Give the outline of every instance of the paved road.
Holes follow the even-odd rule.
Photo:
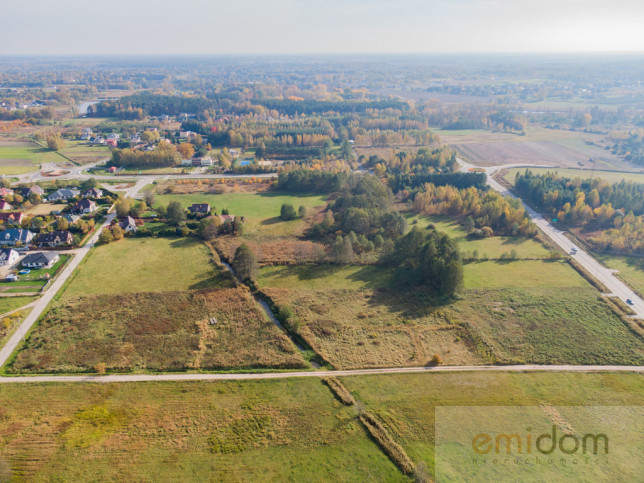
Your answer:
[[[577,245],[566,236],[564,231],[557,228],[522,201],[525,208],[532,220],[551,240],[568,253],[582,266],[609,289],[609,294],[619,297],[624,303],[629,298],[634,304],[631,308],[637,313],[632,317],[644,319],[644,300],[637,295],[623,282],[613,275],[616,271],[605,267],[588,253],[578,247],[576,254],[572,255],[572,248]],[[490,187],[504,195],[519,198],[492,177],[498,170],[510,167],[528,166],[518,164],[514,165],[487,167],[483,168],[487,175],[487,181]],[[468,163],[458,158],[462,170],[466,171],[480,167]]]
[[[85,246],[67,253],[74,253],[73,257],[67,265],[43,294],[34,304],[32,311],[23,321],[9,340],[0,351],[0,367],[4,365],[11,354],[19,344],[24,334],[28,332],[32,326],[44,311],[55,295],[61,288],[69,277],[94,245],[97,240],[100,233],[113,219],[115,215],[109,214],[104,224],[97,229]]]
[[[515,365],[511,366],[448,366],[392,368],[328,371],[312,371],[265,373],[230,373],[208,374],[130,374],[114,375],[34,376],[0,377],[0,384],[7,383],[66,382],[91,382],[106,383],[129,382],[180,381],[248,380],[293,378],[304,377],[349,376],[388,374],[433,373],[464,372],[575,372],[590,373],[615,372],[644,373],[644,366],[589,366],[567,365],[554,366],[544,365]]]

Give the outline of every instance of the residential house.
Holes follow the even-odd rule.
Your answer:
[[[65,214],[60,217],[64,219],[71,225],[73,225],[74,224],[81,219],[80,216],[76,215],[69,214]]]
[[[0,249],[0,265],[10,265],[16,262],[20,256],[19,252],[13,249],[9,248]]]
[[[87,198],[93,198],[97,199],[103,197],[103,190],[96,188],[91,188],[84,193],[83,196]]]
[[[38,252],[29,254],[21,261],[21,266],[29,268],[41,269],[44,268],[51,268],[60,258],[58,253],[54,252]]]
[[[24,199],[28,199],[32,194],[36,194],[40,196],[42,196],[45,192],[43,188],[38,185],[34,185],[34,186],[26,188],[22,188],[20,193]]]
[[[0,210],[11,210],[12,208],[12,206],[4,200],[0,200]]]
[[[9,188],[0,187],[0,198],[4,198],[6,196],[13,196],[15,191]]]
[[[181,165],[184,166],[192,166],[192,162],[193,163],[192,159],[182,159],[181,161]]]
[[[23,212],[2,212],[0,215],[0,220],[6,225],[20,225],[24,218]]]
[[[119,169],[115,166],[113,166],[108,169],[109,174],[110,173],[116,173],[118,170]]]
[[[76,203],[71,209],[71,213],[81,214],[85,214],[94,212],[98,209],[98,205],[94,201],[84,198]]]
[[[229,222],[233,222],[235,218],[233,215],[219,215],[219,218],[222,223]]]
[[[54,247],[62,245],[69,245],[73,244],[73,237],[72,233],[67,230],[57,230],[50,233],[42,233],[35,239],[35,243],[39,246],[44,247],[42,246]]]
[[[213,165],[213,161],[211,157],[207,156],[199,158],[198,158],[200,162],[200,166],[211,166]]]
[[[118,141],[115,139],[107,139],[105,142],[106,145],[111,148],[116,148],[118,144]]]
[[[0,231],[0,244],[5,245],[28,245],[32,240],[35,234],[27,230],[15,228],[11,228]]]
[[[137,230],[136,221],[130,216],[128,216],[122,220],[119,224],[120,227],[127,233],[136,232]]]
[[[191,213],[196,214],[200,214],[204,215],[210,213],[211,209],[210,205],[206,203],[195,203],[188,207],[188,209]]]
[[[65,189],[60,189],[53,193],[48,196],[47,200],[50,202],[61,201],[65,201],[71,198],[73,198],[79,195],[80,191],[74,188],[70,189],[63,188]]]
[[[197,134],[197,133],[190,131],[180,131],[179,135],[180,139],[193,140],[196,138]]]

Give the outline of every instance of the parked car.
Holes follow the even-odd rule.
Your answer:
[[[626,303],[629,305],[634,305],[634,303],[630,298],[626,300]]]

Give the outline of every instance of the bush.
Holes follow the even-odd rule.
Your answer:
[[[443,363],[443,361],[442,357],[438,354],[434,354],[431,360],[430,361],[430,365],[437,366]]]
[[[293,220],[297,218],[297,214],[293,206],[293,205],[284,203],[281,207],[280,218],[280,219],[284,221],[289,221]]]

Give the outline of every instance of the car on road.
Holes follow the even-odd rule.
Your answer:
[[[634,305],[634,303],[630,298],[626,300],[626,303],[629,305]]]

